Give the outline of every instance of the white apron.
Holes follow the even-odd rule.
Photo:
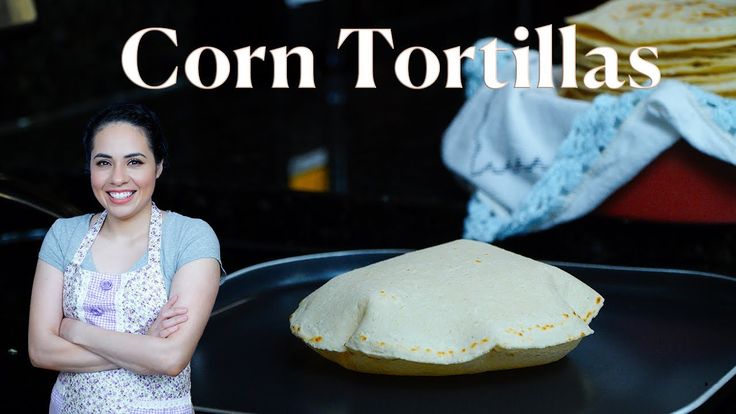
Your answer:
[[[71,263],[65,268],[63,286],[63,308],[64,316],[110,330],[144,335],[168,299],[160,258],[162,215],[154,203],[152,207],[148,246],[148,262],[142,268],[117,275],[89,271],[81,268],[81,264],[89,251],[107,215],[107,211],[103,212],[85,236]],[[190,374],[191,370],[189,365],[176,377],[162,375],[140,375],[123,368],[98,372],[82,373],[60,372],[52,391],[50,407],[50,413],[135,413],[178,414],[192,412]]]

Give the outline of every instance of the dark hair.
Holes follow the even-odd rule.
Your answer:
[[[143,130],[148,142],[150,148],[154,155],[155,162],[158,164],[162,162],[167,166],[168,151],[168,147],[162,131],[158,116],[152,111],[143,105],[128,103],[118,103],[107,107],[96,114],[89,120],[83,135],[83,144],[85,155],[85,172],[89,173],[89,167],[94,137],[100,130],[109,124],[117,122],[124,122],[137,127]]]

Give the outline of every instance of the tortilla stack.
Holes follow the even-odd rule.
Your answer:
[[[620,93],[632,90],[628,82],[629,74],[639,83],[647,79],[630,66],[629,57],[634,49],[645,46],[657,47],[658,59],[644,50],[640,56],[658,66],[663,79],[674,79],[697,85],[705,90],[726,96],[734,96],[736,92],[736,0],[612,0],[592,10],[568,18],[567,23],[576,25],[576,37],[578,77],[579,90],[560,89],[560,93],[565,96],[583,99],[591,99],[600,93]],[[603,64],[603,58],[595,55],[585,56],[591,49],[603,46],[613,48],[618,54],[619,80],[627,82],[623,87],[616,89],[605,88],[589,89],[582,84],[582,77],[586,72]],[[602,75],[596,78],[602,80]]]

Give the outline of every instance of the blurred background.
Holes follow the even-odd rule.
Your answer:
[[[142,102],[160,115],[170,146],[170,165],[158,183],[154,199],[160,207],[207,220],[219,236],[225,269],[231,272],[252,264],[282,257],[335,250],[381,248],[422,248],[461,237],[469,192],[443,165],[439,154],[442,135],[465,100],[462,89],[444,89],[445,65],[435,86],[415,91],[400,84],[394,74],[394,60],[401,50],[419,44],[441,55],[442,49],[469,46],[482,37],[495,36],[512,42],[515,27],[564,26],[564,17],[589,9],[601,1],[564,0],[559,2],[442,0],[404,1],[182,1],[0,0],[0,186],[1,247],[4,269],[4,302],[14,310],[3,313],[10,332],[5,344],[10,360],[28,364],[15,343],[24,340],[28,298],[40,241],[55,217],[99,210],[83,171],[82,132],[88,117],[112,101]],[[549,230],[500,241],[498,245],[540,260],[691,269],[736,274],[736,225],[725,222],[671,222],[623,217],[600,210],[581,219]],[[273,63],[268,52],[265,62],[253,61],[253,89],[235,89],[236,62],[233,50],[248,46],[269,48],[305,46],[313,51],[316,89],[299,89],[296,64],[290,64],[289,89],[271,89]],[[231,60],[231,75],[225,84],[214,90],[198,90],[183,76],[184,62],[191,50],[208,45],[224,51]],[[162,90],[145,90],[131,83],[121,69],[121,50],[130,35],[147,27],[165,27],[177,30],[178,48],[162,35],[146,36],[138,53],[142,77],[151,84],[163,82],[176,64],[180,67],[177,86]],[[378,40],[374,49],[376,89],[357,89],[357,41],[355,35],[337,50],[339,28],[392,28],[395,50]],[[214,59],[205,53],[199,66],[204,84],[214,79]],[[425,73],[420,59],[412,60],[412,78],[418,84]],[[559,39],[555,38],[555,59],[559,61]]]
[[[444,89],[445,63],[438,82],[425,90],[412,90],[400,84],[393,73],[395,56],[406,47],[420,45],[437,52],[453,46],[467,47],[486,35],[511,41],[514,28],[521,24],[530,29],[547,24],[562,27],[565,17],[593,7],[589,2],[569,0],[552,4],[540,1],[499,2],[479,1],[336,2],[263,1],[245,2],[189,1],[123,2],[16,0],[3,2],[7,8],[30,3],[37,14],[26,24],[7,24],[0,32],[0,127],[1,173],[25,182],[53,200],[66,202],[85,212],[98,210],[82,168],[81,132],[89,116],[112,101],[144,102],[159,114],[171,147],[170,165],[157,187],[156,200],[161,207],[205,219],[219,234],[226,268],[230,271],[267,259],[321,251],[387,247],[418,248],[461,237],[468,193],[440,161],[441,136],[465,100],[462,89]],[[699,269],[733,273],[734,225],[638,222],[595,213],[581,220],[541,233],[498,242],[539,259]],[[247,46],[268,48],[306,46],[313,51],[316,89],[298,89],[297,65],[290,64],[290,89],[272,89],[272,58],[253,62],[253,89],[235,89],[236,65],[233,50]],[[221,49],[231,59],[231,75],[225,84],[214,90],[198,90],[184,77],[183,64],[190,51],[205,45]],[[339,28],[392,28],[395,49],[376,41],[374,70],[377,89],[357,89],[357,42],[355,35],[337,50]],[[131,34],[148,27],[165,27],[177,30],[178,48],[161,34],[146,35],[138,53],[142,77],[151,84],[163,83],[175,65],[180,66],[177,86],[161,90],[145,90],[131,83],[122,71],[119,54]],[[214,79],[214,58],[206,53],[199,67],[205,85]],[[412,60],[413,80],[420,83],[425,70],[421,58]],[[34,265],[25,262],[17,270],[29,273]]]

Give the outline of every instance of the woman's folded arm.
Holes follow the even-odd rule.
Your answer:
[[[29,319],[28,346],[30,360],[33,366],[46,369],[69,372],[90,372],[108,370],[120,367],[107,359],[60,337],[60,326],[63,316],[62,305],[63,273],[58,269],[39,259],[37,266],[33,286]]]
[[[220,270],[219,264],[215,259],[205,258],[192,261],[181,267],[174,276],[171,288],[171,295],[177,295],[177,305],[188,309],[186,322],[179,324],[177,330],[165,338],[112,331],[71,319],[64,319],[61,328],[61,336],[73,343],[101,356],[119,366],[143,374],[155,374],[176,375],[186,367],[192,356],[209,318],[218,291]]]

